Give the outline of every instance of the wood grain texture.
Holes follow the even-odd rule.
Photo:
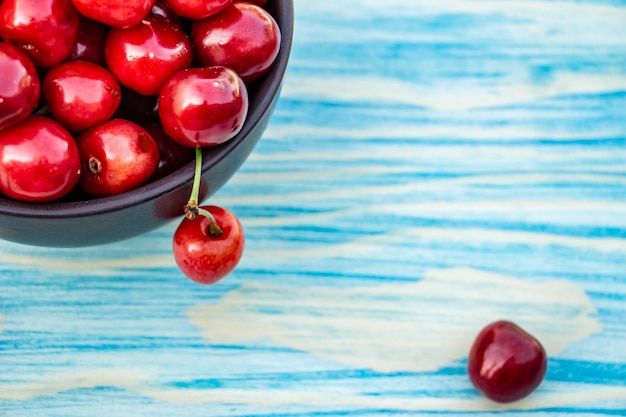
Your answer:
[[[36,248],[0,241],[0,417],[60,416],[372,416],[376,415],[521,416],[626,416],[626,1],[350,0],[319,2],[297,0],[294,48],[281,99],[266,134],[239,173],[211,201],[237,213],[246,231],[247,246],[242,262],[232,275],[213,287],[200,287],[181,276],[170,253],[174,224],[125,242],[75,250]],[[546,381],[528,399],[500,406],[483,399],[472,387],[464,371],[470,342],[483,325],[500,318],[512,319],[539,337],[550,354]]]

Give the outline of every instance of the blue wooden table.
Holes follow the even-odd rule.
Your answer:
[[[239,173],[210,200],[238,214],[247,233],[246,253],[235,272],[214,287],[197,286],[180,274],[170,253],[174,223],[136,239],[78,250],[38,248],[0,242],[0,417],[182,416],[339,416],[410,415],[489,416],[499,411],[511,416],[626,416],[626,2],[622,0],[505,1],[499,0],[345,0],[324,2],[297,0],[294,48],[281,99],[266,134]],[[492,403],[473,390],[465,371],[469,345],[482,326],[501,317],[517,322],[539,338],[549,354],[548,375],[538,390],[526,399],[506,406]]]

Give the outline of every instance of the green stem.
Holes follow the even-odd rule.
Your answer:
[[[192,201],[197,203],[199,198],[199,192],[201,179],[202,161],[202,150],[200,147],[196,147],[195,152],[195,165],[194,178],[191,195],[190,196],[190,202]]]
[[[208,230],[210,237],[214,238],[218,238],[222,235],[223,231],[219,226],[216,221],[214,216],[207,210],[198,206],[198,214],[205,217],[209,220],[209,230]]]
[[[195,151],[196,158],[195,163],[194,177],[192,187],[191,195],[184,209],[185,217],[190,220],[194,219],[199,215],[206,217],[209,221],[209,235],[214,238],[218,238],[224,232],[217,223],[213,215],[207,210],[198,206],[199,194],[202,170],[202,149],[198,146]]]

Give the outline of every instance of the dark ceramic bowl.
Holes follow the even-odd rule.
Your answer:
[[[183,216],[182,209],[189,197],[193,180],[194,162],[192,161],[184,167],[165,177],[120,195],[102,198],[39,204],[19,202],[0,197],[0,239],[31,245],[54,247],[77,247],[97,245],[123,240],[146,233]],[[267,9],[275,18],[281,30],[282,37],[280,53],[270,70],[249,89],[250,101],[249,112],[245,123],[239,134],[228,142],[217,147],[204,150],[201,189],[201,199],[205,199],[217,191],[240,167],[247,158],[261,137],[271,117],[279,95],[291,48],[293,29],[293,0],[277,0],[268,3]]]

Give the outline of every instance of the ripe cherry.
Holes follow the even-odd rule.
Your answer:
[[[0,74],[2,74],[2,81],[0,84],[0,130],[10,125],[15,124],[26,119],[32,112],[39,102],[41,88],[38,74],[36,68],[26,54],[16,47],[8,43],[0,42]]]
[[[33,61],[36,66],[49,67],[63,62],[70,54],[78,38],[79,28],[79,15],[70,0],[5,0],[0,3],[0,32],[5,41],[18,45]]]
[[[244,250],[245,240],[242,225],[233,213],[223,208],[215,206],[197,206],[200,184],[202,160],[202,148],[195,148],[196,159],[194,180],[190,197],[185,209],[185,217],[176,230],[173,239],[173,252],[175,260],[180,270],[190,279],[201,284],[214,284],[232,272],[240,261]]]
[[[246,83],[250,83],[266,72],[274,61],[279,52],[281,37],[281,32],[274,18],[260,6],[246,2],[233,2],[218,14],[201,20],[196,20],[192,25],[191,40],[196,52],[196,57],[199,63],[205,66],[220,65],[228,67],[236,71]]]
[[[204,18],[216,14],[225,8],[233,0],[164,0],[164,3],[178,15],[184,17],[195,20]]]
[[[157,0],[151,9],[149,13],[148,18],[155,18],[164,20],[164,21],[178,25],[179,27],[183,27],[184,20],[187,20],[178,15],[174,11],[161,1]]]
[[[108,121],[115,113],[121,103],[121,88],[116,78],[105,68],[87,61],[68,61],[52,68],[47,73],[43,81],[43,91],[51,114],[71,132],[75,133],[80,132]]]
[[[46,117],[40,116],[31,116],[25,120],[0,131],[0,191],[7,196],[19,200],[31,202],[45,202],[58,199],[69,193],[75,186],[79,180],[81,168],[77,146],[71,134],[57,122]]]
[[[474,386],[487,397],[497,402],[511,402],[519,400],[527,396],[539,386],[545,375],[547,367],[546,351],[537,339],[512,322],[502,320],[489,324],[478,334],[470,350],[468,360],[468,371],[469,377]]]
[[[131,27],[139,23],[149,12],[156,0],[72,0],[73,4],[81,14],[91,19],[112,27],[121,28]]]
[[[191,68],[180,71],[170,78],[163,87],[159,96],[158,109],[161,123],[165,132],[173,139],[182,145],[192,148],[218,145],[230,139],[240,131],[247,115],[249,102],[247,90],[243,80],[231,69],[219,66]]]
[[[158,165],[159,157],[157,144],[145,129],[134,123],[123,119],[114,119],[89,130],[78,136],[77,141],[83,171],[78,186],[91,196],[105,196],[117,194],[127,191],[145,183],[154,173]]]
[[[238,219],[228,210],[215,206],[203,206],[199,209],[206,210],[213,218],[216,226],[212,226],[211,218],[199,213],[194,219],[184,219],[175,232],[173,239],[173,251],[176,263],[182,272],[193,281],[202,284],[214,284],[232,272],[239,262],[243,252],[245,240],[242,227]]]
[[[81,15],[80,20],[78,38],[67,60],[82,60],[91,62],[102,66],[106,66],[104,55],[104,47],[108,31],[107,26]]]
[[[151,96],[157,95],[165,82],[173,75],[180,70],[190,67],[193,60],[193,53],[191,43],[185,32],[177,25],[158,18],[146,19],[134,26],[124,29],[111,29],[108,35],[105,46],[105,57],[108,67],[123,85],[143,95]]]

